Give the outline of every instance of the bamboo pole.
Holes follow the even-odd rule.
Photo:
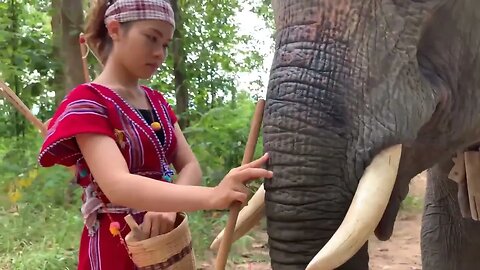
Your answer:
[[[19,112],[23,114],[25,118],[37,128],[41,133],[44,138],[47,134],[47,128],[49,123],[52,119],[49,119],[44,123],[33,114],[30,110],[16,94],[6,84],[6,83],[0,80],[0,94],[16,108]],[[82,61],[82,65],[85,81],[86,82],[90,82],[90,78],[88,70],[88,66],[87,57],[90,51],[82,32],[79,36],[80,49]],[[67,168],[75,175],[75,166],[71,166]],[[94,55],[97,60],[99,59]]]
[[[6,83],[1,80],[0,81],[0,92],[5,98],[8,101],[31,123],[43,134],[41,135],[46,135],[46,131],[47,131],[46,127],[30,110],[15,93],[14,91],[9,88],[6,84]]]
[[[241,203],[235,202],[230,208],[230,214],[225,228],[223,240],[221,241],[219,251],[217,255],[215,266],[215,270],[224,270],[225,268],[228,256],[232,243],[235,226],[238,218],[239,213],[242,207]],[[263,117],[263,113],[265,104],[265,100],[261,99],[257,103],[255,111],[251,123],[250,132],[247,141],[242,162],[242,165],[246,164],[252,161],[254,155],[255,149],[258,139],[260,129]]]
[[[35,116],[30,110],[15,93],[15,92],[8,87],[4,81],[0,80],[0,92],[5,98],[8,101],[21,113],[23,114],[26,119],[36,127],[37,127],[44,137],[46,136],[47,128],[48,124],[51,119],[49,119],[44,123]],[[87,58],[89,51],[90,51],[86,43],[83,32],[79,37],[80,46],[82,61],[82,65],[84,74],[85,82],[89,82],[90,80],[88,69]]]

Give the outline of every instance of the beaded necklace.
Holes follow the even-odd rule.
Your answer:
[[[145,115],[141,112],[147,112],[152,122],[150,125],[151,128],[156,132],[162,130],[162,126],[158,120],[158,117],[156,120],[154,115],[152,111],[153,110],[147,109],[141,109],[135,108],[135,112],[136,110],[140,115],[144,116]],[[147,120],[145,117],[143,118],[146,120]]]
[[[166,133],[165,135],[166,129],[162,128],[162,124],[159,122],[160,121],[160,117],[155,118],[156,113],[154,114],[153,112],[154,110],[152,106],[152,110],[148,109],[142,110],[148,112],[150,116],[151,121],[150,126],[159,140],[161,145],[160,150],[162,155],[161,164],[161,165],[163,169],[163,180],[170,182],[172,181],[172,177],[174,174],[173,170],[170,167],[167,163],[166,158],[166,152],[164,148],[162,147],[168,142],[164,141],[164,145],[162,145],[160,138],[158,138],[158,136],[157,132],[162,131],[164,140],[166,140]],[[142,116],[147,123],[148,125],[148,119],[145,119],[140,109],[135,108],[135,111],[141,116]],[[169,119],[166,117],[165,115],[165,119]],[[165,113],[163,110],[161,112]],[[157,119],[159,120],[158,122]]]
[[[169,132],[168,128],[162,128],[162,124],[160,122],[160,117],[151,102],[152,102],[141,86],[138,90],[146,94],[146,98],[150,103],[151,109],[145,109],[150,115],[151,119],[151,123],[148,123],[147,120],[140,111],[140,110],[132,106],[127,102],[125,100],[120,94],[114,91],[120,98],[124,100],[127,105],[135,111],[139,116],[145,120],[145,121],[152,129],[157,137],[157,132],[162,131],[166,141],[166,132]],[[173,169],[172,171],[167,163],[166,151],[160,141],[160,151],[162,155],[161,161],[161,165],[163,170],[163,180],[170,182],[172,181],[172,177],[174,174]],[[161,110],[165,119],[170,119],[166,114],[165,110]],[[157,116],[158,121],[156,120],[154,116]],[[165,146],[167,143],[165,140]]]
[[[159,122],[155,120],[154,115],[152,111],[153,111],[153,109],[151,110],[147,109],[146,112],[147,110],[150,114],[152,122],[150,125],[151,128],[156,132],[162,129],[162,127],[160,123]]]

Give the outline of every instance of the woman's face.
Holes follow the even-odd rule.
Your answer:
[[[141,79],[146,79],[150,78],[164,61],[167,55],[167,49],[173,37],[174,29],[172,25],[163,21],[157,20],[143,20],[135,22],[119,31],[118,39],[114,41],[114,48],[111,56],[115,57],[120,61],[115,61],[121,64],[133,75]]]

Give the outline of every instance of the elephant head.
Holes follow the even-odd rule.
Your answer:
[[[275,54],[271,69],[264,116],[264,147],[271,157],[269,165],[274,172],[274,178],[265,183],[265,201],[271,260],[273,269],[324,269],[368,269],[367,236],[362,236],[358,229],[373,232],[383,241],[391,236],[395,219],[401,202],[408,192],[408,183],[412,177],[449,156],[456,150],[480,139],[478,107],[471,100],[480,100],[479,81],[474,77],[480,70],[479,62],[475,60],[479,56],[480,32],[474,29],[480,23],[480,0],[273,0],[276,27],[276,41]],[[395,157],[381,151],[401,144],[402,153],[399,165],[394,164]],[[365,170],[380,153],[394,160],[384,161],[378,156],[379,170]],[[362,183],[367,173],[374,175],[367,183]],[[382,206],[376,206],[386,196]],[[398,172],[391,172],[397,165]]]
[[[265,182],[265,209],[272,269],[368,269],[368,235],[373,232],[382,241],[390,238],[401,202],[408,192],[409,181],[418,173],[450,158],[452,153],[480,140],[480,109],[476,102],[480,100],[480,80],[475,77],[480,71],[480,31],[476,30],[480,22],[480,0],[272,0],[276,29],[274,58],[271,69],[263,121],[264,151],[270,154],[269,169],[274,171],[274,178]]]

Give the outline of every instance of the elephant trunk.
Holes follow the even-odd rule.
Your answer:
[[[273,117],[274,111],[270,115],[269,108],[277,107],[267,99],[267,108],[264,129],[264,150],[270,154],[269,168],[274,172],[274,178],[264,183],[266,193],[265,198],[268,236],[272,269],[278,270],[289,269],[304,269],[321,248],[325,246],[342,222],[355,191],[349,189],[344,180],[346,172],[345,167],[337,165],[346,163],[345,151],[348,143],[341,144],[343,140],[329,140],[324,131],[307,135],[304,127],[285,127],[290,123],[298,123],[298,120],[285,119],[287,115],[298,115],[294,112],[284,114],[281,109],[277,109],[277,114],[281,113],[282,117]],[[357,255],[352,258],[352,264],[368,262],[367,250],[365,246]],[[292,107],[286,105],[282,108]]]
[[[312,129],[309,133],[306,122],[304,127],[292,127],[288,124],[299,122],[286,119],[286,115],[299,115],[291,106],[286,104],[280,109],[276,109],[276,113],[267,111],[265,122],[265,149],[271,156],[269,166],[274,172],[274,179],[265,182],[265,188],[267,192],[265,197],[271,259],[273,269],[333,269],[341,266],[345,269],[367,269],[368,265],[367,239],[374,231],[385,209],[395,182],[400,156],[401,146],[397,145],[378,154],[364,172],[358,176],[350,170],[358,161],[355,153],[349,153],[347,141],[342,145],[342,139],[321,131],[315,134]],[[279,100],[270,103],[269,109],[281,104]],[[290,113],[281,113],[289,107]],[[358,183],[358,189],[356,184],[348,184],[353,181]],[[282,118],[274,117],[280,113]]]

